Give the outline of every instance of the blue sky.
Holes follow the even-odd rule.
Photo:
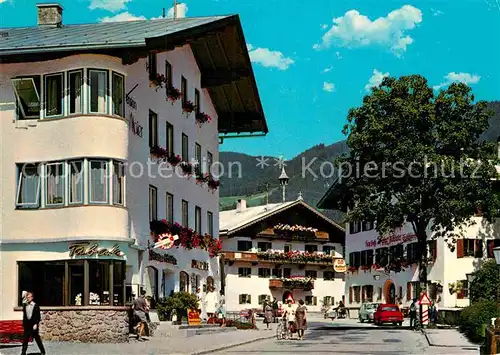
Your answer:
[[[478,100],[500,100],[500,47],[496,44],[500,25],[500,6],[498,0],[425,0],[412,2],[395,0],[317,0],[313,3],[295,0],[179,0],[178,16],[200,16],[238,13],[241,18],[270,132],[265,138],[236,139],[226,140],[220,149],[243,152],[253,155],[274,155],[290,159],[311,146],[322,143],[328,145],[345,138],[341,133],[349,108],[359,105],[370,84],[377,84],[384,75],[398,76],[412,74],[425,75],[432,86],[444,86],[455,80],[466,82],[473,88]],[[82,23],[160,17],[164,7],[171,12],[172,2],[153,0],[65,0],[59,2],[64,6],[64,23]],[[36,26],[36,0],[0,0],[0,27]]]

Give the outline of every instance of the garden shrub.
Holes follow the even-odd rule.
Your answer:
[[[483,341],[485,337],[485,327],[491,323],[491,318],[500,317],[500,302],[493,300],[488,300],[486,301],[480,301],[471,305],[471,306],[464,308],[461,313],[459,322],[461,330],[466,333],[466,334],[472,341],[479,342]]]

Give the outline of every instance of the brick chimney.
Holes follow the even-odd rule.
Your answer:
[[[45,27],[62,27],[62,15],[63,9],[61,5],[57,3],[41,3],[36,5],[38,9],[38,26]]]
[[[246,209],[247,205],[246,204],[247,201],[243,199],[239,199],[237,202],[237,212],[241,212]]]

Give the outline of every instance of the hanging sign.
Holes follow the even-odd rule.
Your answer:
[[[177,265],[177,260],[174,256],[167,254],[160,254],[151,249],[149,251],[149,258],[150,262],[151,260],[155,261],[162,262],[174,265]]]
[[[335,259],[333,264],[334,270],[335,272],[342,273],[346,272],[347,268],[346,264],[344,259]]]
[[[107,256],[122,257],[124,254],[119,248],[118,244],[115,244],[111,249],[103,248],[99,248],[98,243],[93,243],[85,242],[83,243],[76,243],[69,246],[70,257],[78,256],[83,257],[91,257],[95,256],[99,257],[102,256]]]
[[[179,239],[178,235],[173,235],[169,233],[165,233],[158,236],[158,240],[159,241],[154,244],[153,248],[158,248],[166,250],[170,249],[174,246],[174,242],[178,239]]]

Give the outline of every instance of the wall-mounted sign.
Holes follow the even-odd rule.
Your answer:
[[[106,256],[121,257],[125,254],[119,249],[119,247],[116,243],[111,249],[105,248],[99,248],[98,243],[93,243],[86,242],[82,243],[76,243],[69,246],[70,257],[77,256],[87,257],[98,256],[96,257],[102,256]]]
[[[415,234],[405,234],[403,235],[392,235],[388,237],[384,238],[383,238],[378,244],[376,239],[367,241],[365,243],[366,247],[370,248],[374,248],[379,244],[382,246],[389,246],[395,244],[405,243],[417,241],[417,238]]]
[[[139,121],[136,121],[132,113],[130,113],[129,116],[129,126],[132,132],[136,135],[142,138],[143,136],[143,128],[139,123]]]
[[[209,268],[209,264],[206,262],[195,260],[193,258],[192,262],[191,267],[196,269],[203,270],[208,270]]]
[[[177,261],[175,257],[171,255],[167,254],[160,254],[150,249],[149,252],[149,260],[155,261],[162,262],[174,265],[177,265]]]
[[[134,99],[133,99],[129,96],[127,94],[126,99],[126,101],[127,105],[135,110],[137,109],[137,105]]]
[[[188,325],[200,325],[201,323],[200,315],[197,310],[188,309]]]
[[[334,270],[335,272],[342,273],[346,272],[347,268],[346,264],[344,259],[335,259],[333,264]]]

